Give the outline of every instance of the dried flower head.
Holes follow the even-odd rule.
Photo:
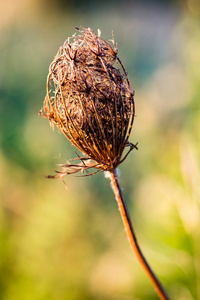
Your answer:
[[[72,144],[76,146],[86,157],[77,157],[82,161],[78,164],[69,163],[62,165],[62,171],[55,176],[50,177],[62,177],[67,174],[73,173],[95,167],[97,170],[105,170],[109,171],[115,169],[126,157],[131,150],[138,147],[128,142],[134,118],[135,109],[134,102],[134,92],[131,86],[125,69],[121,61],[117,55],[118,51],[113,36],[111,40],[113,47],[105,40],[100,37],[101,32],[98,29],[98,35],[90,28],[86,29],[81,26],[81,29],[77,28],[78,34],[66,40],[59,50],[50,66],[47,81],[47,94],[44,102],[43,111],[40,111],[40,115],[49,119],[51,125],[55,125],[62,131]],[[123,151],[128,145],[130,148],[127,154],[122,158]],[[114,66],[114,62],[118,62],[120,70]]]

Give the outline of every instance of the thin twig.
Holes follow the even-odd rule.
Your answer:
[[[152,283],[157,293],[161,300],[170,300],[169,296],[166,293],[164,289],[145,258],[141,250],[136,237],[133,227],[124,198],[122,192],[118,179],[118,178],[116,170],[108,172],[111,181],[111,185],[118,205],[121,216],[126,232],[129,242],[138,260],[146,272]]]

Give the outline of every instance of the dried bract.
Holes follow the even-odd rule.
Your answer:
[[[50,123],[57,126],[65,135],[70,141],[74,145],[88,157],[80,158],[81,162],[79,165],[68,163],[63,166],[63,171],[54,177],[60,177],[72,173],[94,167],[98,170],[113,170],[123,161],[122,154],[125,147],[130,146],[129,153],[135,146],[130,144],[128,140],[131,130],[134,118],[135,109],[134,102],[134,92],[131,87],[126,71],[121,61],[117,55],[118,51],[113,37],[111,41],[113,45],[113,48],[109,42],[100,37],[100,30],[97,36],[94,31],[89,28],[76,29],[79,35],[75,35],[64,42],[50,66],[47,81],[47,94],[44,102],[43,111],[40,111],[40,115],[49,119]],[[119,69],[114,66],[114,62],[118,62]]]

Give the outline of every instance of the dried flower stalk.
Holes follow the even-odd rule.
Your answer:
[[[47,177],[52,178],[62,178],[66,175],[78,172],[83,172],[93,168],[97,169],[90,175],[100,171],[107,171],[109,175],[129,241],[138,259],[150,278],[157,292],[161,299],[169,299],[161,285],[145,259],[139,247],[117,177],[116,169],[133,149],[137,149],[137,145],[132,144],[128,141],[132,127],[135,113],[134,96],[134,92],[129,81],[126,70],[118,56],[117,44],[114,41],[114,35],[110,41],[113,45],[113,48],[109,42],[100,37],[101,33],[99,29],[97,36],[90,28],[86,29],[82,27],[76,29],[79,34],[67,39],[60,48],[49,68],[49,73],[47,79],[47,94],[44,101],[43,110],[39,113],[42,117],[47,118],[52,126],[56,125],[70,141],[75,146],[86,156],[77,158],[60,166],[62,167],[62,171],[56,171],[56,175]],[[123,152],[126,147],[130,148],[123,157]],[[118,63],[118,68],[114,67],[114,63]],[[72,163],[78,159],[81,163]]]

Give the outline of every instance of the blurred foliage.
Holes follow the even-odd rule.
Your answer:
[[[66,178],[68,191],[61,181],[51,181],[44,178],[44,174],[52,173],[56,164],[75,157],[75,150],[56,128],[54,132],[49,128],[49,123],[38,116],[45,94],[46,76],[48,72],[48,67],[57,51],[66,38],[74,33],[74,26],[92,27],[95,31],[101,28],[103,38],[110,38],[113,29],[118,43],[119,55],[128,70],[130,79],[136,92],[136,116],[131,142],[139,142],[139,151],[134,151],[120,167],[120,179],[138,237],[145,255],[163,283],[172,299],[181,300],[200,299],[200,238],[199,234],[200,222],[200,142],[200,68],[200,6],[198,0],[172,1],[53,1],[25,0],[9,1],[1,0],[0,5],[1,12],[0,29],[1,42],[0,47],[0,201],[0,299],[5,300],[33,300],[124,299],[157,299],[151,284],[133,255],[127,241],[113,195],[108,182],[101,173],[91,178],[78,178],[73,176]]]

